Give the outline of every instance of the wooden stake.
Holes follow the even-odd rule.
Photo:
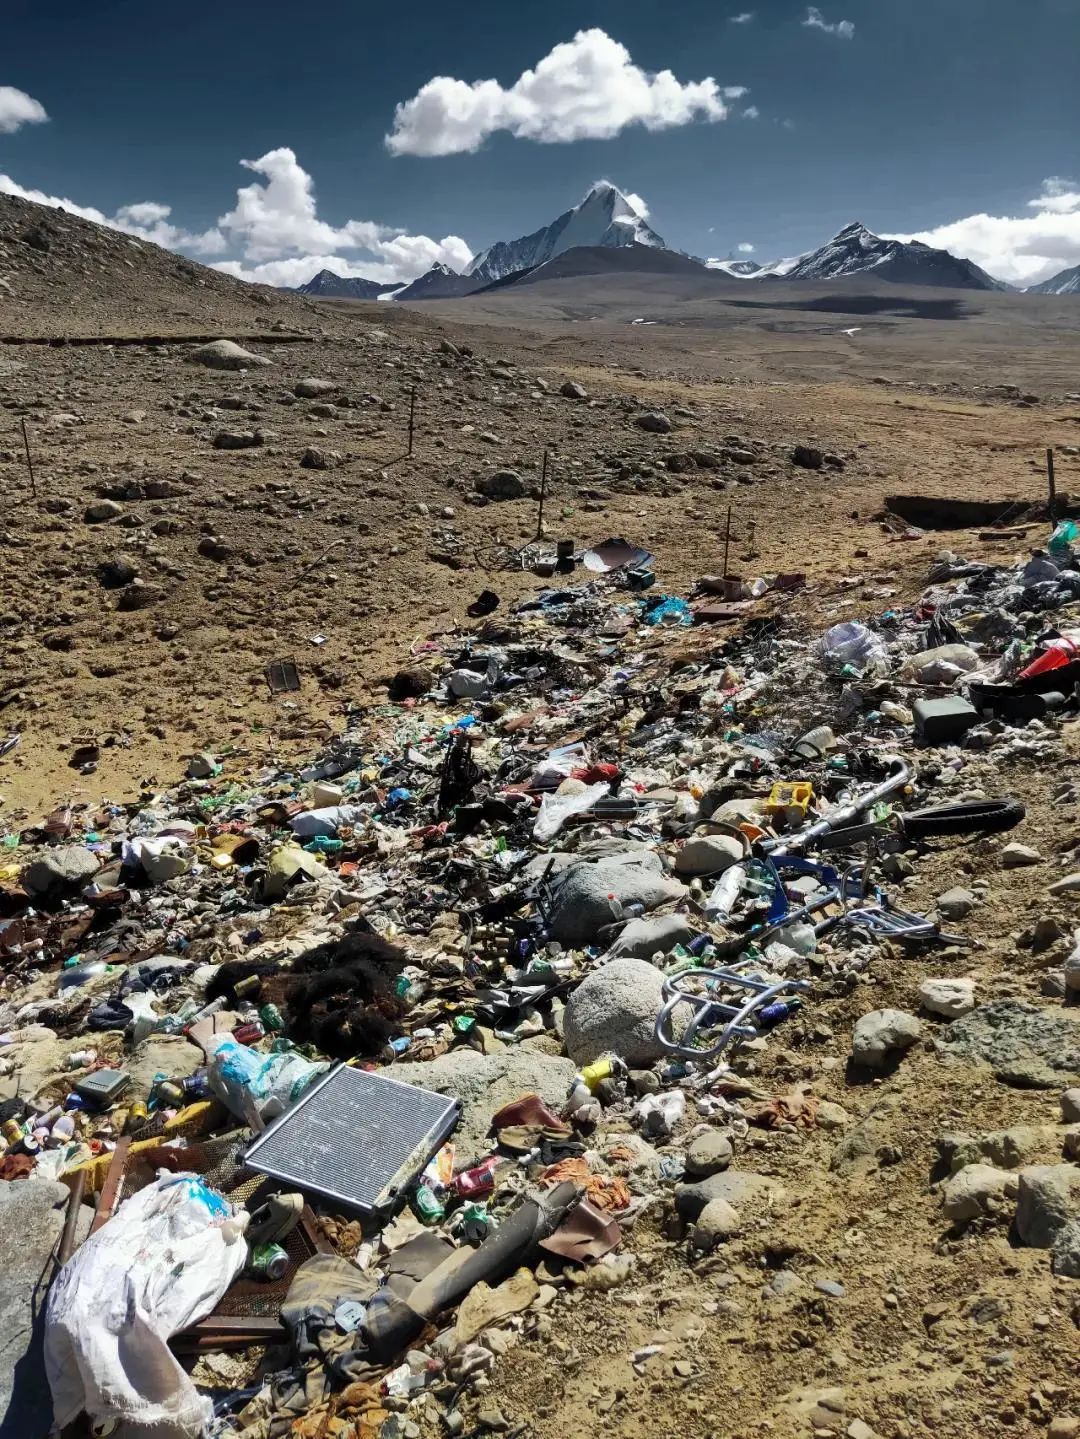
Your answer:
[[[1057,504],[1056,485],[1053,448],[1046,448],[1046,461],[1048,488],[1048,510],[1051,521],[1056,521],[1057,515]]]
[[[25,417],[22,417],[21,424],[26,459],[29,475],[32,494],[37,497],[36,483],[33,469],[29,444]]]
[[[543,454],[537,528],[536,535],[537,541],[543,537],[543,517],[548,474],[549,458],[549,452],[546,448]]]
[[[417,393],[415,385],[411,390],[410,395],[410,406],[408,426],[408,445],[407,456],[411,458],[413,454],[414,436],[414,428],[415,412]]]

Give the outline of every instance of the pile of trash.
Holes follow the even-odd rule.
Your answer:
[[[50,1297],[45,1343],[56,1421],[132,1422],[183,1435],[405,1435],[405,1413],[431,1403],[450,1432],[462,1429],[460,1405],[528,1318],[569,1286],[614,1287],[634,1266],[625,1238],[646,1212],[674,1213],[691,1261],[739,1231],[741,1203],[768,1198],[769,1180],[731,1167],[751,1127],[813,1126],[817,1101],[807,1087],[767,1095],[740,1076],[740,1059],[800,1011],[848,994],[883,945],[965,945],[965,936],[899,904],[891,886],[936,836],[1006,832],[1024,817],[1021,803],[981,793],[983,755],[1040,758],[1059,742],[1049,716],[1076,708],[1080,633],[1047,628],[1046,612],[1080,597],[1080,575],[1062,532],[1018,570],[939,557],[919,605],[805,635],[792,608],[803,578],[706,579],[689,598],[660,593],[646,552],[613,540],[582,581],[547,587],[506,615],[489,591],[473,628],[417,644],[382,705],[358,714],[308,767],[253,773],[227,751],[193,755],[184,781],[135,805],[56,810],[41,827],[0,838],[0,1066],[5,1078],[0,1179],[62,1181],[93,1230],[77,1248],[73,1221]],[[275,1361],[234,1391],[199,1389],[176,1357],[267,1344]],[[878,1069],[913,1041],[900,1024],[881,1022],[856,1035],[853,1063]]]

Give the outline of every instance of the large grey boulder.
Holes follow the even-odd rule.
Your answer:
[[[685,897],[686,891],[681,884],[665,875],[659,856],[654,851],[642,850],[603,858],[595,862],[577,861],[567,865],[552,881],[553,899],[550,916],[550,931],[553,938],[566,945],[584,945],[594,941],[599,931],[615,919],[610,897],[614,896],[623,906],[639,901],[649,911],[669,900]]]
[[[743,859],[746,854],[746,844],[731,834],[692,836],[678,852],[673,865],[678,873],[691,876],[718,875]]]
[[[1080,1217],[1070,1221],[1057,1231],[1051,1247],[1051,1266],[1053,1274],[1080,1280]]]
[[[73,845],[47,851],[28,865],[22,876],[23,885],[32,894],[43,895],[84,886],[89,883],[100,867],[98,857],[83,846]]]
[[[1063,1083],[1080,1079],[1080,1021],[1064,1013],[1047,1010],[1017,1000],[1007,999],[980,1006],[954,1022],[935,1043],[942,1056],[988,1064],[996,1077],[1003,1082],[1021,1088],[1059,1088]]]
[[[492,1115],[504,1105],[527,1094],[538,1093],[555,1113],[563,1109],[576,1067],[572,1061],[523,1044],[485,1056],[469,1048],[455,1049],[430,1061],[396,1063],[387,1071],[388,1077],[460,1099],[463,1107],[462,1119],[453,1137],[460,1155],[470,1156],[484,1152],[490,1147],[487,1135]]]
[[[34,1179],[0,1183],[0,1291],[0,1329],[5,1341],[0,1347],[0,1433],[13,1439],[44,1439],[51,1431],[52,1412],[43,1355],[44,1315],[53,1254],[63,1229],[69,1190],[62,1184]],[[85,1238],[93,1215],[90,1206],[85,1206],[76,1227],[77,1242]]]
[[[608,1052],[617,1055],[631,1065],[649,1064],[665,1053],[655,1036],[656,1018],[663,1004],[661,972],[643,960],[624,958],[612,960],[586,976],[567,1001],[564,1017],[564,1039],[568,1053],[576,1065],[587,1065]]]
[[[918,1019],[904,1011],[885,1009],[871,1012],[861,1017],[853,1028],[851,1058],[856,1065],[873,1069],[880,1069],[886,1066],[892,1056],[905,1051],[920,1040],[922,1029]]]
[[[190,352],[186,358],[189,363],[202,365],[214,369],[235,371],[271,365],[270,360],[248,351],[234,342],[222,339],[201,346]]]
[[[1031,1166],[1020,1171],[1016,1220],[1016,1232],[1021,1241],[1029,1247],[1050,1248],[1058,1232],[1071,1222],[1080,1221],[1080,1167],[1070,1164]]]

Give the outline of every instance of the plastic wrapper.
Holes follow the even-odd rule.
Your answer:
[[[542,843],[551,840],[571,816],[588,812],[600,798],[609,792],[611,786],[606,780],[593,785],[580,788],[561,790],[544,796],[533,830],[534,839]]]
[[[239,1043],[230,1035],[212,1036],[206,1045],[208,1057],[208,1081],[211,1091],[236,1115],[250,1124],[257,1118],[265,1122],[276,1117],[297,1100],[307,1087],[330,1067],[328,1063],[314,1063],[294,1052],[264,1054]]]
[[[824,661],[839,666],[849,666],[862,674],[887,674],[889,670],[889,660],[886,648],[880,637],[861,623],[850,621],[831,626],[819,639],[817,647],[819,654]]]
[[[156,1429],[173,1439],[201,1434],[212,1416],[211,1402],[202,1396],[168,1349],[168,1338],[211,1312],[246,1263],[245,1222],[226,1201],[194,1174],[164,1175],[125,1201],[111,1220],[85,1242],[57,1276],[50,1291],[45,1321],[44,1356],[58,1430],[73,1421],[84,1410],[95,1424],[112,1421]]]

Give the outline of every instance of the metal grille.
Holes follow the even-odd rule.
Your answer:
[[[391,1205],[402,1189],[418,1174],[458,1122],[460,1102],[377,1074],[340,1065],[321,1079],[264,1132],[247,1150],[246,1163],[252,1168],[296,1187],[368,1213]]]

